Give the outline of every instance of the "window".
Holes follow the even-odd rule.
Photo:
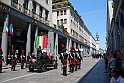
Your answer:
[[[23,6],[26,8],[28,8],[28,0],[24,0]]]
[[[61,19],[61,25],[63,23],[63,19]]]
[[[45,16],[45,20],[48,20],[48,15],[49,13],[46,9]]]
[[[40,9],[39,13],[40,17],[42,17],[42,13],[43,9],[41,6]]]
[[[61,10],[60,13],[60,15],[63,15],[63,10]]]
[[[67,19],[64,19],[64,24],[67,24]]]
[[[59,11],[57,11],[57,16],[59,16]]]
[[[59,20],[57,20],[57,25],[59,25]]]
[[[13,2],[17,2],[18,4],[18,0],[13,0]]]
[[[33,2],[33,13],[36,13],[36,4],[37,3]]]
[[[64,15],[66,15],[66,10],[64,10]]]
[[[46,0],[46,4],[48,4],[48,0]]]

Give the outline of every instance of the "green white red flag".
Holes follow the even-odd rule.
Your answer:
[[[8,24],[6,24],[6,35],[8,36],[9,31],[8,28]]]

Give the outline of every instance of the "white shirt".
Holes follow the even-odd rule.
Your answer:
[[[111,78],[110,83],[124,83],[124,77],[123,79],[120,75],[117,80],[113,77]]]

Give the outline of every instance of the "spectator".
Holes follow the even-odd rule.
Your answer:
[[[115,68],[111,70],[111,73],[112,77],[110,81],[110,83],[124,83],[124,78],[121,77],[121,74],[119,69]]]
[[[121,60],[121,76],[124,77],[124,46],[122,46],[121,49],[121,58],[120,56]]]
[[[107,57],[109,54],[110,53],[105,53],[107,54],[104,54],[105,66],[106,71],[103,73],[107,73],[108,61]]]
[[[111,54],[111,59],[108,63],[108,64],[110,68],[110,70],[116,67],[116,53],[115,52],[111,52],[110,56]]]

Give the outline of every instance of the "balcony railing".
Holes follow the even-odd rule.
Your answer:
[[[39,16],[40,18],[40,22],[44,23],[44,18]]]
[[[24,9],[24,14],[29,15],[30,14],[29,11],[31,11],[27,8],[23,7]]]
[[[19,5],[18,2],[13,1],[12,4],[13,7],[17,9],[18,9],[19,6],[17,5]]]
[[[38,13],[37,15],[34,11],[32,16],[35,20],[36,19],[38,18]]]
[[[45,24],[49,25],[49,21],[47,20],[46,19]]]

